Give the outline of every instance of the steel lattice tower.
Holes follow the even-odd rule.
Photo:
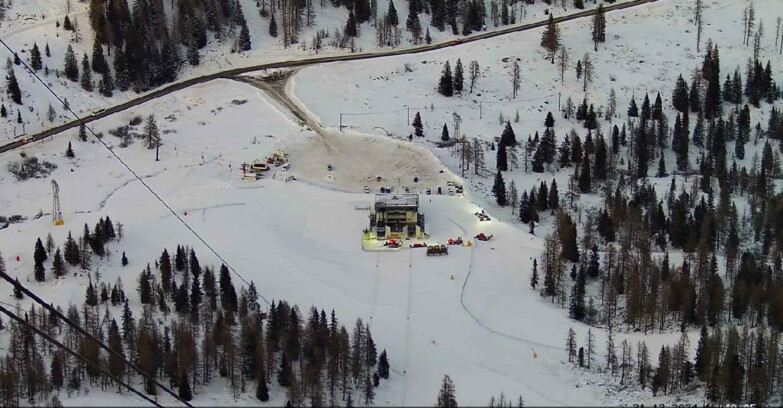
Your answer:
[[[64,223],[60,206],[59,187],[56,181],[52,179],[53,201],[53,208],[52,213],[54,225],[63,225]]]

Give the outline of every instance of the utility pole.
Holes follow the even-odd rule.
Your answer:
[[[483,101],[479,101],[480,113],[480,118],[481,120],[483,116],[482,112],[483,114],[482,110],[483,111],[482,107]]]
[[[408,106],[406,106],[407,110],[407,125],[410,126],[410,107]]]
[[[344,114],[340,113],[339,120],[339,131],[342,132],[342,127],[343,127],[342,123],[342,119],[343,115]]]
[[[156,142],[156,159],[154,160],[159,161],[159,149],[160,143],[159,140],[157,144]]]

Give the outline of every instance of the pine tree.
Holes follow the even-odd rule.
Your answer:
[[[387,13],[387,24],[388,24],[393,27],[397,27],[399,23],[398,15],[396,9],[394,5],[393,0],[389,0],[389,7]]]
[[[627,113],[628,118],[629,117],[638,117],[639,115],[639,111],[636,103],[635,98],[632,97]]]
[[[662,153],[659,160],[658,169],[656,175],[659,178],[667,176],[666,166],[665,161],[664,155]]]
[[[92,54],[92,70],[97,73],[105,73],[110,69],[104,55],[102,46],[100,42],[96,40],[94,43]]]
[[[438,88],[438,92],[442,95],[449,97],[453,95],[453,85],[452,74],[450,66],[447,60],[444,65],[440,79]]]
[[[277,24],[275,18],[275,13],[271,13],[271,16],[269,26],[269,35],[272,37],[276,38],[277,36]],[[346,29],[346,35],[348,34],[347,31],[347,26]],[[354,26],[354,31],[355,29],[355,24]]]
[[[49,46],[47,41],[45,48],[45,53],[46,57],[51,57],[51,54]]]
[[[386,350],[384,349],[381,353],[378,360],[378,374],[380,378],[387,379],[389,378],[390,368],[388,357]]]
[[[260,401],[265,402],[269,400],[269,392],[264,373],[256,375],[257,381],[256,396]]]
[[[597,47],[597,43],[606,41],[605,35],[606,25],[605,12],[603,6],[603,4],[599,4],[594,15],[592,25],[592,37],[594,44],[595,51],[598,51]]]
[[[517,145],[517,142],[514,130],[510,124],[510,121],[507,120],[503,131],[501,135],[500,141],[500,145],[511,146]]]
[[[537,259],[534,258],[533,263],[533,270],[531,275],[530,284],[530,285],[532,289],[536,289],[536,287],[539,283],[539,276],[537,268]]]
[[[492,191],[494,197],[495,196],[497,204],[502,207],[507,204],[506,191],[506,187],[500,170],[497,171]]]
[[[57,248],[54,255],[53,264],[52,268],[55,275],[57,278],[64,276],[66,272],[65,262],[62,256],[59,248]]]
[[[87,54],[86,53],[83,55],[82,64],[81,80],[80,82],[81,86],[85,91],[92,92],[93,90],[93,85],[91,73],[90,64]]]
[[[35,245],[34,256],[34,274],[36,281],[41,282],[45,281],[45,269],[43,263],[48,257],[45,250],[42,242],[40,238],[38,238]]]
[[[187,53],[187,57],[188,63],[192,66],[198,66],[200,63],[200,56],[198,48],[197,41],[195,37],[191,37],[191,38],[188,44]]]
[[[560,46],[560,31],[558,26],[554,21],[552,13],[550,13],[547,25],[541,39],[541,46],[545,48],[549,52],[552,64],[554,64],[555,55],[557,51]]]
[[[370,378],[369,374],[365,376],[364,387],[364,402],[366,406],[368,406],[373,403],[375,396],[374,388]]]
[[[192,392],[190,387],[189,378],[186,372],[184,370],[181,374],[178,382],[179,386],[178,395],[183,401],[188,401],[192,400]]]
[[[448,128],[446,123],[444,123],[443,129],[442,131],[441,140],[445,142],[449,140],[450,138]]]
[[[349,13],[348,19],[346,23],[346,26],[344,31],[346,36],[353,38],[357,36],[357,20],[352,9]]]
[[[251,48],[251,41],[249,31],[247,24],[243,18],[243,24],[241,25],[240,34],[238,42],[239,49],[242,51],[249,51]]]
[[[426,44],[430,45],[432,41],[428,27],[426,30],[425,39]]]
[[[18,280],[18,278],[15,278],[14,288],[13,292],[16,299],[21,299],[24,297],[23,293],[21,289],[21,285]]]
[[[69,44],[66,50],[65,56],[64,69],[64,73],[66,77],[73,82],[77,82],[79,79],[79,71],[77,59],[73,50],[70,44]]]
[[[7,82],[7,91],[12,101],[20,106],[22,103],[22,97],[20,88],[13,68],[9,70]]]
[[[423,137],[424,136],[423,131],[423,125],[420,114],[419,112],[416,112],[414,119],[412,124],[414,128],[414,134],[419,137]]]
[[[85,304],[89,306],[93,306],[93,307],[98,305],[98,298],[97,293],[90,279],[88,286],[86,290],[85,299]]]
[[[71,142],[69,140],[68,145],[65,154],[67,158],[74,158],[75,156],[74,152],[72,148]]]
[[[585,154],[582,163],[579,174],[579,178],[578,182],[580,191],[583,193],[587,193],[591,192],[591,183],[590,164],[589,155]]]
[[[31,48],[30,57],[30,65],[35,71],[39,71],[43,67],[42,63],[42,59],[40,51],[35,41],[32,50]]]
[[[0,117],[2,117],[4,118],[8,116],[8,113],[6,108],[4,104],[0,104]]]
[[[505,145],[501,143],[497,150],[496,163],[496,167],[498,171],[507,171],[508,169],[507,149]]]
[[[569,317],[570,317],[578,321],[583,321],[586,313],[585,300],[585,285],[586,281],[584,272],[580,271],[577,276],[576,284],[572,288],[569,303]]]
[[[461,93],[463,89],[464,79],[463,67],[460,59],[458,59],[454,72],[453,85],[453,91],[457,93]]]
[[[454,384],[449,376],[445,375],[437,398],[437,402],[435,406],[441,408],[456,408],[458,405],[456,400]]]

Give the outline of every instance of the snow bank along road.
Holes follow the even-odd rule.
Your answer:
[[[103,110],[68,123],[55,127],[34,135],[0,146],[0,153],[15,149],[26,144],[57,134],[85,123],[91,122],[185,88],[217,79],[229,78],[246,73],[266,69],[289,68],[306,66],[326,63],[380,58],[408,54],[414,54],[432,51],[504,35],[511,33],[534,29],[547,25],[547,20],[481,33],[467,37],[430,45],[393,50],[336,56],[320,57],[255,65],[227,70],[185,80],[157,90],[122,104]],[[659,0],[634,0],[627,2],[610,5],[604,8],[606,12],[634,7],[654,2]],[[588,10],[556,17],[554,21],[559,23],[593,15],[596,10]]]

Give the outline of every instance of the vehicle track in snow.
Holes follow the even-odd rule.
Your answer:
[[[516,342],[524,343],[531,347],[535,346],[544,349],[556,351],[567,351],[564,347],[553,346],[548,344],[542,343],[537,341],[511,335],[494,329],[477,317],[466,304],[464,300],[464,296],[466,287],[473,269],[475,249],[477,244],[474,239],[474,244],[471,248],[471,254],[469,264],[468,272],[463,283],[460,294],[460,302],[462,307],[475,322],[488,331],[494,334]]]

